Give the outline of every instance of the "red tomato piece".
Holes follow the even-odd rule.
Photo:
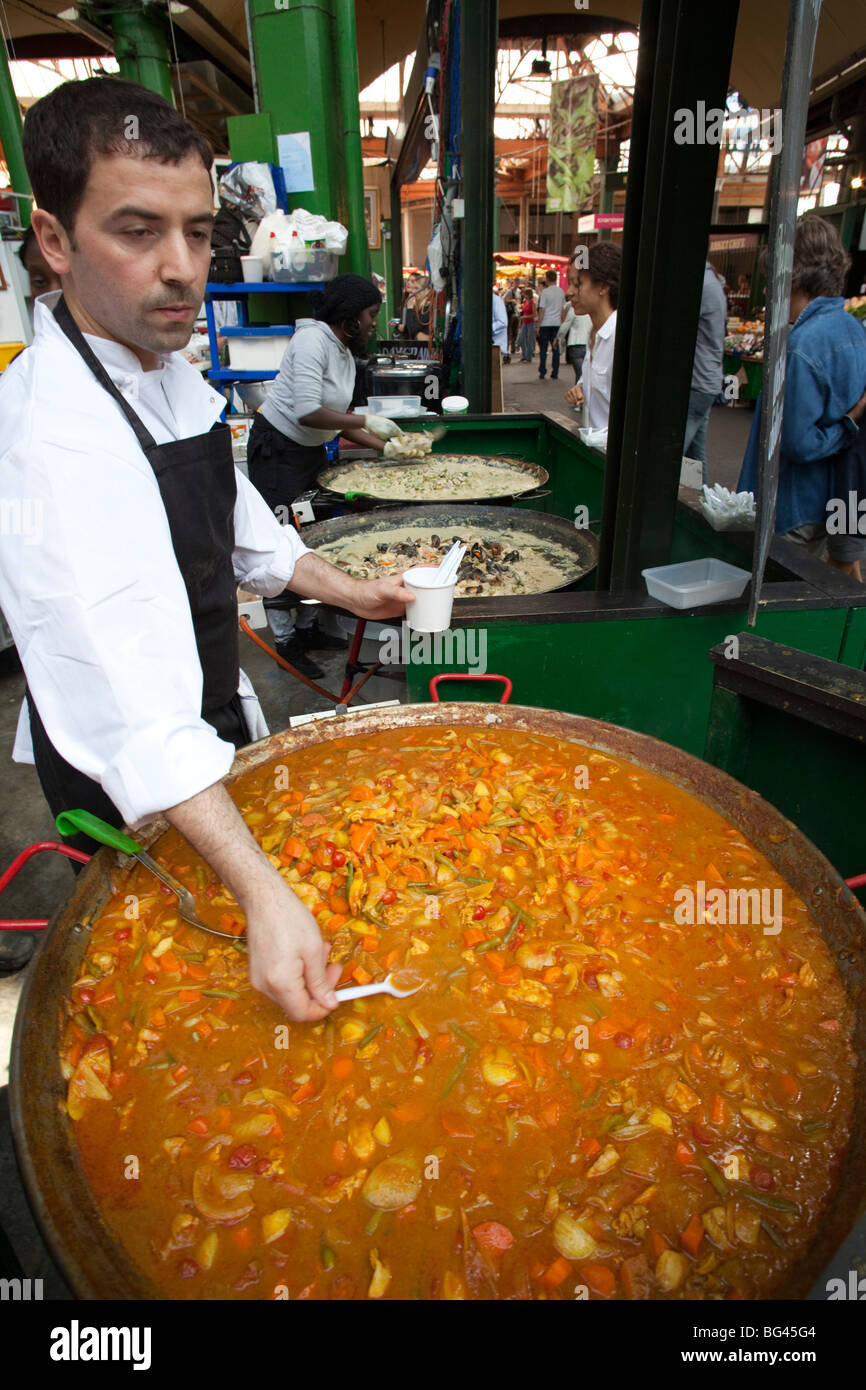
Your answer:
[[[491,1221],[479,1225],[472,1229],[472,1233],[480,1247],[490,1254],[503,1254],[514,1244],[514,1237],[510,1230],[503,1224],[495,1221]]]
[[[229,1157],[228,1162],[228,1166],[233,1169],[244,1169],[250,1167],[257,1158],[257,1151],[252,1145],[246,1144],[238,1147]]]

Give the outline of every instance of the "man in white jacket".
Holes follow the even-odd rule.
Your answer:
[[[309,552],[290,528],[281,528],[251,484],[233,468],[229,427],[219,423],[223,400],[180,355],[200,308],[210,262],[211,152],[203,138],[163,99],[132,83],[104,77],[60,86],[29,109],[24,129],[24,154],[37,204],[32,221],[43,254],[63,288],[37,301],[34,342],[5,373],[0,388],[0,496],[39,524],[4,538],[0,554],[0,598],[27,677],[28,699],[19,724],[18,758],[32,756],[53,813],[79,806],[133,827],[161,812],[212,867],[236,898],[246,918],[252,982],[298,1020],[320,1020],[334,1005],[335,973],[315,921],[255,842],[222,783],[238,747],[248,740],[238,660],[236,585],[273,597],[285,589],[334,602],[370,619],[399,616],[411,596],[395,579],[360,584]]]

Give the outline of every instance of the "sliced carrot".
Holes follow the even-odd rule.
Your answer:
[[[209,1037],[213,1033],[213,1029],[206,1019],[201,1019],[196,1025],[195,1031],[198,1032],[199,1036],[205,1038]]]
[[[708,863],[705,867],[705,877],[719,883],[723,884],[727,883],[725,879],[713,863]]]
[[[670,1243],[664,1235],[658,1232],[651,1233],[651,1245],[654,1258],[657,1260],[665,1250],[670,1249]]]
[[[209,977],[209,971],[205,966],[197,962],[187,962],[187,972],[190,978],[197,981],[202,982],[206,981]]]
[[[542,1275],[540,1281],[545,1288],[552,1289],[559,1287],[571,1273],[571,1264],[561,1256],[548,1267]]]
[[[348,1154],[348,1146],[345,1141],[335,1140],[331,1147],[331,1160],[335,1165],[339,1165],[346,1161]]]
[[[376,835],[377,829],[376,824],[363,822],[353,826],[350,835],[350,842],[352,850],[359,855],[363,855],[370,846]]]
[[[291,1099],[293,1103],[298,1104],[305,1100],[313,1093],[314,1088],[312,1080],[309,1080],[304,1083],[292,1094]]]
[[[704,1234],[703,1224],[700,1215],[695,1212],[681,1235],[680,1242],[683,1248],[692,1258],[696,1258],[702,1242]]]
[[[450,1047],[452,1040],[451,1036],[447,1031],[437,1034],[434,1040],[434,1045],[437,1050],[446,1050]]]
[[[543,1108],[540,1113],[540,1120],[547,1126],[551,1128],[555,1128],[559,1126],[561,1113],[559,1102],[553,1101]]]
[[[355,801],[364,801],[372,799],[375,793],[373,789],[367,785],[362,783],[352,788],[348,794],[348,799]]]
[[[354,1063],[352,1057],[337,1057],[332,1064],[332,1070],[335,1077],[339,1079],[346,1079],[351,1075],[354,1069]]]
[[[326,823],[324,816],[316,812],[310,812],[305,814],[301,818],[301,824],[307,827],[314,826],[325,825]]]
[[[178,1001],[185,1003],[197,1003],[201,998],[201,991],[193,989],[182,989],[178,991]]]
[[[502,969],[499,975],[499,982],[505,985],[514,985],[520,982],[522,978],[522,971],[520,967],[516,965],[512,965],[505,969]]]
[[[300,840],[295,837],[289,836],[284,844],[282,852],[280,857],[282,862],[287,862],[293,858],[304,858],[306,854],[306,847]]]
[[[714,1093],[712,1097],[710,1119],[712,1124],[719,1126],[725,1123],[727,1111],[726,1103],[724,1097],[718,1093]]]
[[[678,1141],[675,1148],[675,1155],[677,1159],[682,1165],[687,1166],[693,1164],[694,1160],[694,1154],[692,1149],[691,1149],[681,1141]]]
[[[497,1025],[507,1036],[515,1038],[522,1038],[528,1030],[529,1024],[525,1019],[508,1016],[495,1016]]]
[[[616,1275],[607,1267],[602,1265],[595,1264],[582,1267],[581,1278],[592,1290],[601,1296],[607,1298],[612,1296],[616,1289]]]
[[[620,1024],[610,1019],[600,1021],[593,1026],[593,1034],[600,1040],[607,1040],[613,1037],[621,1031]]]
[[[237,1247],[243,1250],[249,1250],[251,1243],[251,1229],[247,1226],[236,1228],[233,1232],[233,1240]]]
[[[164,1009],[158,1006],[151,1010],[149,1021],[151,1026],[157,1028],[165,1027],[166,1022],[166,1017]]]
[[[473,927],[463,932],[463,937],[464,943],[467,948],[471,948],[486,939],[486,932],[480,928]]]
[[[591,1158],[597,1155],[601,1150],[601,1144],[594,1138],[585,1138],[580,1141],[579,1146],[582,1151],[586,1156]]]
[[[209,1131],[209,1123],[205,1117],[199,1116],[190,1121],[186,1127],[189,1132],[201,1135],[206,1135]]]
[[[489,951],[485,953],[483,958],[490,967],[498,973],[505,969],[505,958],[504,954],[498,951]]]
[[[382,958],[382,963],[383,967],[390,970],[393,966],[400,958],[400,952],[398,949],[394,949]]]
[[[351,973],[357,984],[362,985],[366,985],[372,981],[372,975],[361,966],[357,965]]]
[[[142,963],[146,973],[156,973],[159,968],[159,961],[151,954],[147,951],[142,958]]]
[[[328,899],[329,905],[334,913],[341,914],[347,914],[350,910],[350,906],[347,898],[339,894],[333,894]]]

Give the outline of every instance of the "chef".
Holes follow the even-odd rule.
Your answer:
[[[262,498],[232,464],[230,430],[219,421],[223,400],[180,355],[200,308],[209,267],[212,214],[211,151],[205,140],[162,97],[118,78],[98,78],[61,85],[29,109],[24,128],[24,155],[37,206],[31,220],[44,257],[63,287],[37,299],[34,343],[7,369],[0,386],[0,494],[9,513],[29,518],[0,545],[0,598],[28,680],[14,757],[34,761],[52,813],[76,806],[133,827],[161,812],[222,878],[246,914],[251,981],[296,1020],[319,1020],[334,1006],[337,966],[326,967],[327,950],[314,919],[257,845],[221,782],[238,748],[260,733],[251,689],[239,669],[236,585],[269,597],[286,589],[342,606],[370,620],[400,616],[411,596],[398,579],[356,582],[307,550],[291,527],[280,527]]]

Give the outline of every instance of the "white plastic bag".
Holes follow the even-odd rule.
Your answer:
[[[219,180],[219,193],[222,200],[241,212],[244,217],[254,221],[259,221],[277,209],[277,203],[270,166],[262,162],[249,161],[235,165]]]

